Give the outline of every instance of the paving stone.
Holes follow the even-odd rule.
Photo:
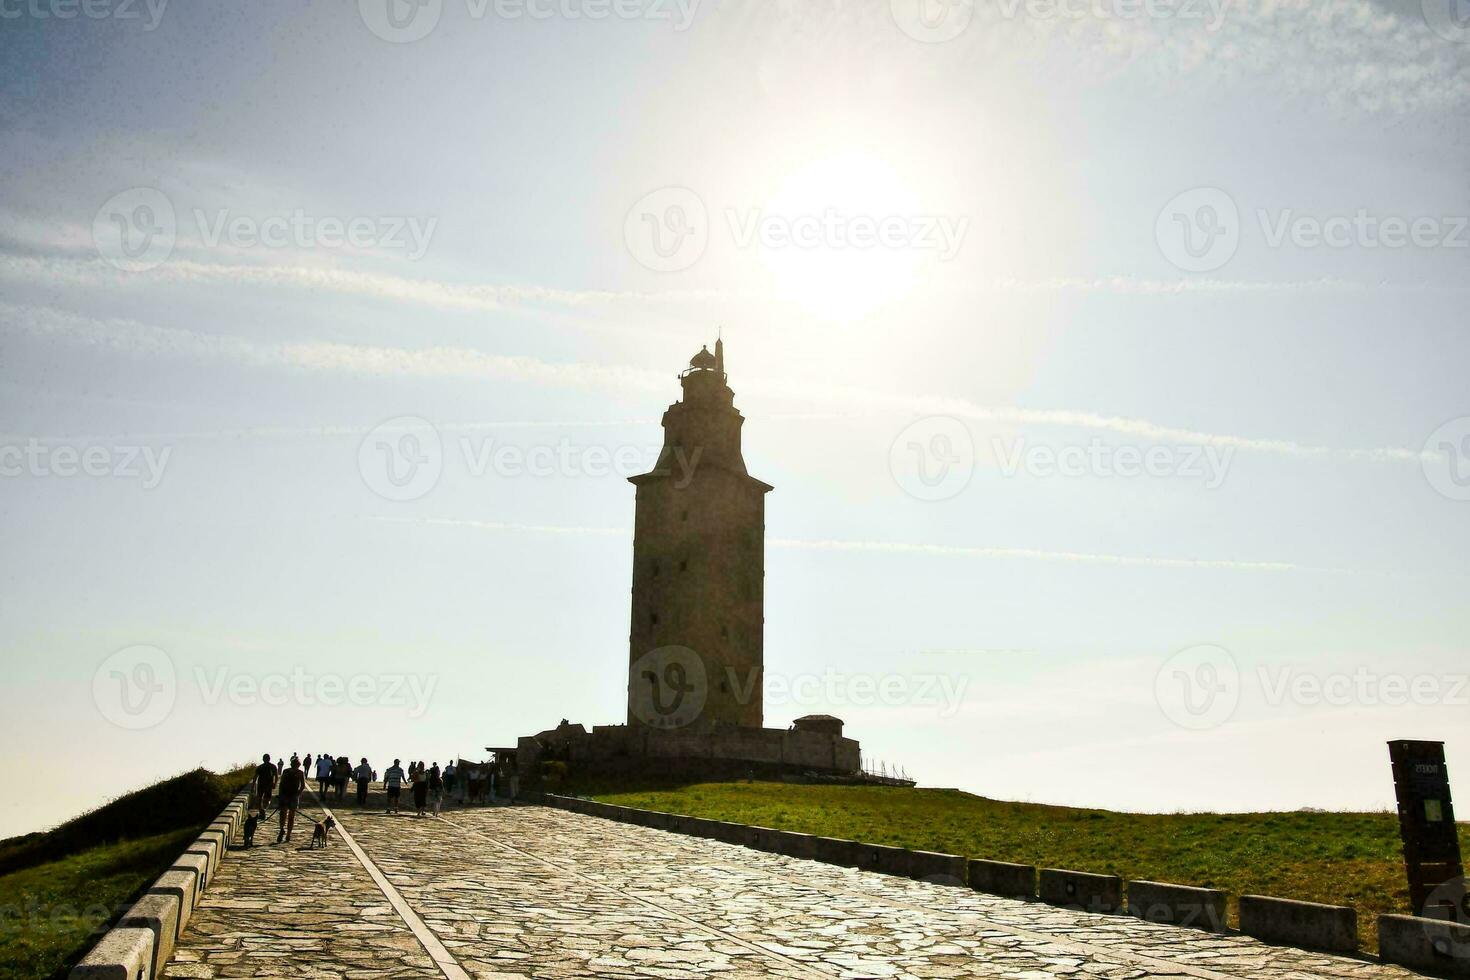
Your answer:
[[[468,977],[480,980],[835,978],[996,978],[1002,980],[1189,978],[1404,980],[1414,975],[1400,968],[1111,915],[1092,914],[828,864],[551,808],[502,807],[450,810],[439,820],[348,808],[334,811],[338,820]],[[295,844],[274,846],[274,829],[263,827],[254,850],[230,852],[200,902],[164,977],[298,977],[370,980],[445,976],[338,833],[325,851],[305,849],[318,809],[307,809]]]

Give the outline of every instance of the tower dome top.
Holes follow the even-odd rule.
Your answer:
[[[710,353],[707,346],[702,346],[701,351],[695,354],[690,361],[690,367],[695,369],[704,370],[713,370],[716,366],[716,356]]]

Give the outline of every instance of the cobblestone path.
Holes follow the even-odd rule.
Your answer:
[[[313,803],[295,843],[277,846],[263,826],[256,849],[231,852],[191,922],[166,977],[305,977],[322,978],[439,977],[445,980],[561,980],[565,978],[914,978],[1175,978],[1277,980],[1411,978],[1405,970],[1114,916],[1075,912],[787,857],[541,807],[474,808],[449,812],[437,820],[334,807],[341,828],[326,851],[306,850],[312,822],[324,812]]]

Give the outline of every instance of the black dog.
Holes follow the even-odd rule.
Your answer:
[[[254,847],[254,838],[258,825],[262,818],[254,814],[249,814],[246,819],[243,826],[244,842],[244,847],[248,849]]]
[[[311,848],[326,848],[328,840],[328,832],[335,827],[334,817],[328,816],[321,822],[315,824],[311,844]]]

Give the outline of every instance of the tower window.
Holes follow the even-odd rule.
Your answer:
[[[720,634],[722,638],[728,638],[729,634],[728,626],[723,624],[722,624],[720,628]]]
[[[681,560],[679,564],[679,572],[687,571],[688,564],[687,560]]]
[[[651,574],[655,577],[659,575],[660,569],[659,563],[656,561],[651,564]]]
[[[650,612],[649,617],[650,626],[654,626],[658,625],[659,621],[659,615],[655,612]]]
[[[688,509],[681,510],[680,519],[682,521],[688,521]]]

